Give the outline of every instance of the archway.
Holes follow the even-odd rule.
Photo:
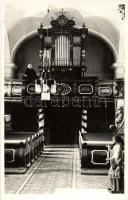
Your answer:
[[[88,36],[87,39],[87,57],[87,66],[88,66],[86,74],[88,76],[99,76],[99,79],[113,79],[114,75],[114,73],[111,67],[112,66],[115,61],[116,63],[117,56],[116,52],[112,44],[107,39],[103,38],[100,34],[98,36],[94,31],[90,31]],[[36,32],[33,32],[27,36],[16,45],[12,53],[12,59],[14,63],[15,63],[17,67],[17,71],[14,78],[21,78],[28,63],[32,63],[34,68],[38,72],[37,66],[39,65],[39,50],[40,42]]]

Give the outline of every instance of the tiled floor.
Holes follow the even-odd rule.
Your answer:
[[[24,175],[6,175],[5,178],[5,193],[9,193],[34,194],[52,193],[59,189],[65,188],[72,189],[70,188],[77,189],[85,189],[89,188],[102,189],[107,189],[108,183],[108,177],[104,175],[86,175],[82,173],[81,172],[79,157],[79,151],[77,147],[61,147],[57,146],[51,148],[50,146],[45,149],[45,154],[36,161]]]

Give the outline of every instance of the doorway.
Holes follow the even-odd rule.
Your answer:
[[[77,144],[78,142],[78,136],[81,125],[81,109],[79,108],[47,108],[45,115],[45,121],[46,125],[47,133],[46,139],[49,144]]]

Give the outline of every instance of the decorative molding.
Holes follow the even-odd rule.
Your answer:
[[[5,155],[8,153],[12,155],[12,160],[7,161],[9,160],[5,160],[6,163],[11,163],[15,161],[15,154],[16,150],[12,149],[5,149]]]
[[[63,28],[68,27],[72,28],[75,24],[75,21],[71,19],[68,19],[65,15],[66,13],[67,12],[62,9],[62,11],[59,11],[57,14],[56,12],[57,16],[59,12],[59,17],[58,15],[57,19],[55,19],[52,17],[51,16],[52,21],[50,22],[53,28],[61,28],[59,27]]]
[[[57,92],[55,93],[50,92],[54,95],[60,95],[64,96],[70,93],[72,89],[71,88],[68,84],[62,83],[61,84],[57,84]],[[60,92],[59,90],[60,87]]]
[[[98,95],[101,96],[108,96],[112,95],[112,88],[110,87],[99,87],[98,90]]]
[[[107,150],[103,150],[95,149],[97,150],[92,150],[91,153],[91,163],[94,165],[107,165],[109,162],[108,158],[109,160],[109,152]],[[101,158],[102,161],[102,156],[104,156],[104,153],[106,154],[106,160],[105,158],[103,159],[107,161],[105,162],[95,162],[94,160],[94,156],[96,156],[97,154],[95,153],[100,153],[97,155],[99,156],[99,154],[100,154]],[[102,154],[103,154],[103,155],[102,155]]]
[[[80,94],[92,94],[93,92],[93,85],[91,84],[80,84],[78,88],[79,95]],[[90,87],[91,91],[89,92],[81,92],[81,87],[83,87],[83,86],[88,87]],[[85,89],[86,88],[84,88],[84,89]]]

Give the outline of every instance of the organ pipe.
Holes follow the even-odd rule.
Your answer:
[[[69,47],[70,49],[69,45],[70,45],[68,37],[66,36],[60,35],[62,36],[58,36],[55,41],[55,62],[56,66],[68,66],[70,62],[70,52]]]

